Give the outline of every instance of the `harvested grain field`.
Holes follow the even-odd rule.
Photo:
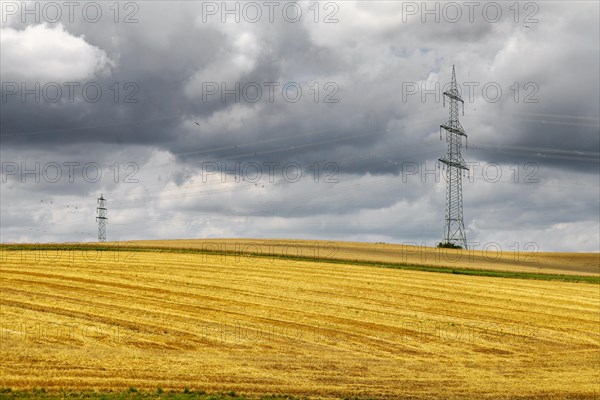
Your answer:
[[[599,398],[600,368],[600,286],[596,284],[454,275],[341,263],[267,257],[257,257],[151,250],[90,253],[57,249],[54,257],[39,257],[35,251],[6,251],[2,253],[0,310],[2,319],[0,386],[16,389],[126,390],[132,386],[142,390],[191,388],[210,392],[233,391],[254,396],[281,393],[308,397],[455,398]],[[162,242],[167,247],[179,247],[178,242]]]
[[[309,258],[320,260],[343,260],[439,266],[451,268],[463,268],[532,273],[600,276],[600,253],[554,253],[540,252],[535,243],[516,243],[510,248],[502,248],[499,244],[493,243],[479,244],[475,250],[463,250],[434,248],[420,245],[326,241],[254,239],[245,239],[191,240],[152,241],[131,241],[118,243],[123,247],[167,249],[192,249],[224,253],[263,254],[270,256]]]

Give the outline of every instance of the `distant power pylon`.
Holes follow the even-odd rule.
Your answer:
[[[465,137],[465,145],[467,145],[467,136],[462,127],[459,121],[459,108],[458,103],[461,102],[464,116],[464,102],[460,93],[457,85],[454,66],[452,72],[452,80],[449,90],[444,92],[444,108],[446,96],[450,101],[449,119],[446,124],[440,126],[440,140],[441,138],[441,130],[444,129],[446,133],[446,141],[448,144],[448,149],[447,154],[438,160],[445,164],[446,180],[446,203],[444,233],[442,244],[446,245],[451,244],[460,246],[466,250],[467,246],[463,217],[462,177],[464,173],[468,168],[461,154],[462,138]]]
[[[97,210],[97,215],[96,219],[98,224],[98,242],[106,242],[106,223],[108,219],[107,216],[107,210],[105,207],[106,200],[101,193],[101,196],[97,200],[98,205]]]

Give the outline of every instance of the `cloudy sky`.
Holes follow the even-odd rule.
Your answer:
[[[101,193],[108,199],[108,240],[241,237],[250,238],[305,238],[435,245],[442,237],[446,183],[436,161],[447,151],[438,129],[449,117],[441,95],[454,65],[465,103],[461,122],[470,140],[462,155],[472,168],[463,185],[466,238],[476,248],[495,242],[505,251],[536,249],[547,251],[600,251],[599,4],[595,1],[480,2],[321,1],[273,2],[134,1],[130,2],[13,2],[1,2],[1,242],[96,241],[96,200]]]

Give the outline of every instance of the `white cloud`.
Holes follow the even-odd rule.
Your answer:
[[[44,24],[31,25],[21,30],[10,28],[1,28],[0,43],[2,50],[1,64],[2,74],[2,81],[54,82],[79,81],[107,73],[115,65],[105,51],[89,44],[83,36],[77,37],[70,34],[61,23],[53,27]]]
[[[234,88],[236,83],[240,81],[243,76],[253,71],[256,66],[258,58],[261,52],[261,46],[255,34],[249,30],[241,30],[233,24],[221,24],[223,32],[227,38],[227,44],[208,64],[199,69],[189,80],[185,86],[184,90],[186,95],[191,98],[198,98],[202,96],[203,90],[203,83],[210,82],[218,85],[225,84],[227,89],[230,90]]]

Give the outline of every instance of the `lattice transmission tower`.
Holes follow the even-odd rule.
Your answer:
[[[464,116],[464,103],[456,81],[455,70],[453,65],[452,72],[452,78],[449,90],[443,93],[443,103],[445,108],[445,101],[447,96],[450,104],[449,111],[449,119],[446,124],[440,125],[440,140],[443,128],[446,133],[446,141],[448,144],[447,154],[438,160],[444,164],[444,168],[446,175],[446,205],[444,231],[442,244],[446,245],[450,244],[460,246],[466,250],[467,246],[463,217],[462,176],[468,168],[461,154],[462,140],[464,136],[465,140],[465,148],[467,145],[467,136],[459,121],[459,107],[458,102],[462,103],[462,110]]]
[[[102,194],[97,200],[98,205],[97,210],[97,215],[96,220],[98,224],[98,242],[106,242],[106,224],[108,219],[107,216],[107,208],[105,207],[106,201]]]

